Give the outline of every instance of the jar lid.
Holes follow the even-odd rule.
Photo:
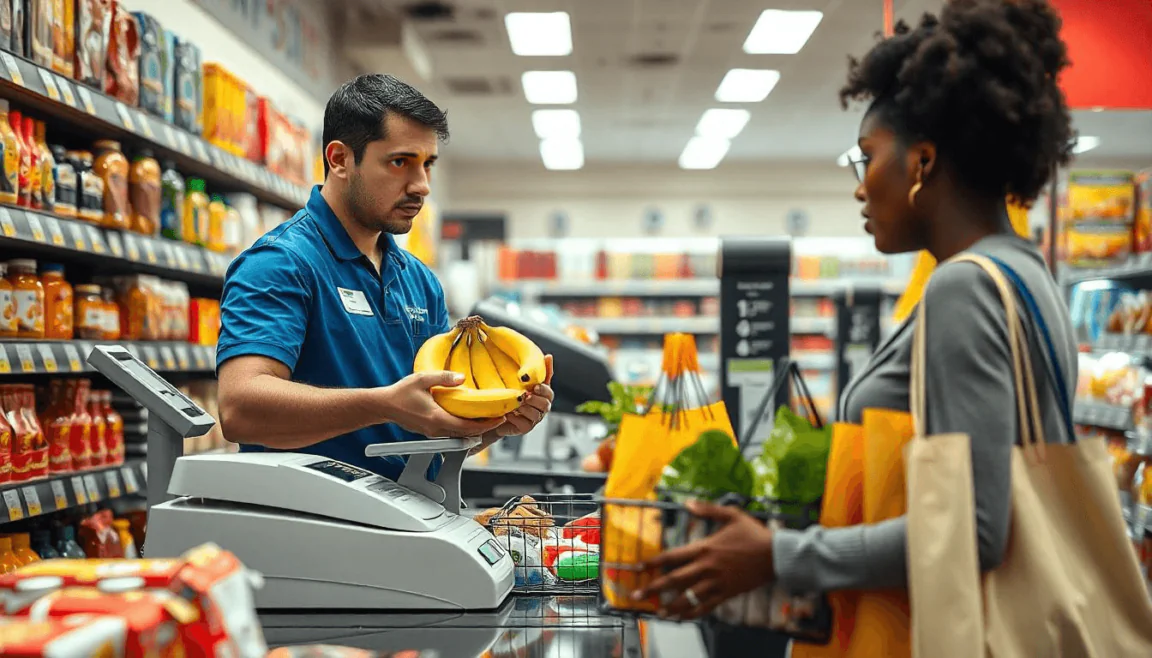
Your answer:
[[[37,267],[37,262],[33,259],[14,259],[9,261],[8,262],[8,268],[13,269],[30,270],[35,272]]]
[[[83,284],[75,286],[75,290],[77,293],[101,295],[101,288],[99,285],[89,284]]]
[[[98,140],[93,143],[93,147],[97,149],[112,150],[118,151],[121,149],[121,145],[118,141],[112,140]]]
[[[42,263],[40,266],[41,273],[54,272],[63,274],[65,272],[65,268],[63,264],[55,263]]]

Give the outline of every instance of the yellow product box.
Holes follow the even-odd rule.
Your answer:
[[[1064,252],[1068,265],[1075,267],[1103,267],[1125,262],[1133,251],[1134,225],[1136,218],[1136,186],[1133,173],[1126,171],[1080,171],[1070,173],[1059,216],[1063,226]]]
[[[1137,208],[1134,232],[1134,252],[1143,253],[1152,251],[1152,171],[1143,171],[1136,175],[1135,180],[1137,191]]]
[[[240,136],[247,130],[246,119],[247,104],[246,97],[247,85],[224,67],[216,63],[209,63],[204,66],[204,135],[209,142],[231,154],[243,156],[244,139]]]

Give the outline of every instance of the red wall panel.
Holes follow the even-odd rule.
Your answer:
[[[1152,109],[1152,0],[1049,0],[1061,14],[1064,22],[1063,37],[1068,45],[1072,65],[1061,80],[1070,104],[1075,109],[1093,108],[1124,109]]]

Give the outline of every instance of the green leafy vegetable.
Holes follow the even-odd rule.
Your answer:
[[[743,458],[732,437],[720,430],[710,430],[701,434],[697,441],[683,449],[664,470],[659,487],[670,491],[674,499],[692,497],[714,500],[728,493],[734,493],[747,497],[752,495],[755,478],[751,465]]]
[[[637,414],[646,402],[652,391],[651,387],[641,386],[627,386],[617,382],[611,382],[607,385],[612,402],[590,401],[583,403],[576,408],[577,413],[597,414],[602,418],[608,427],[608,435],[616,434],[625,414]]]

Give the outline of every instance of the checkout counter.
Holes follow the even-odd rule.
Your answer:
[[[549,593],[530,595],[513,594],[512,560],[485,529],[460,510],[460,471],[471,440],[414,442],[429,446],[404,446],[423,485],[403,475],[396,483],[325,458],[292,453],[180,456],[184,437],[205,433],[213,424],[211,417],[121,346],[97,346],[87,361],[148,410],[149,535],[143,550],[146,557],[168,557],[210,540],[235,553],[246,565],[262,575],[264,587],[256,593],[256,607],[270,647],[327,644],[437,658],[558,658],[629,657],[695,658],[706,655],[681,637],[688,627],[664,626],[600,613],[596,596]],[[435,484],[423,480],[425,457],[435,452],[445,452],[445,463]],[[394,443],[377,447],[381,454],[395,450]]]

